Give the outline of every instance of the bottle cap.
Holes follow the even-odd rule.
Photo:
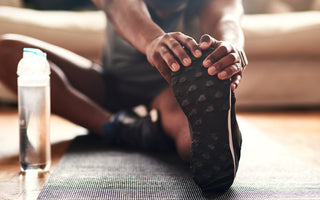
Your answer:
[[[24,48],[23,51],[23,57],[19,63],[18,66],[17,73],[19,76],[22,75],[34,76],[49,75],[50,73],[50,67],[47,61],[46,54],[47,53],[45,53],[39,49],[33,48]]]
[[[42,52],[40,49],[32,48],[24,48],[23,51],[23,57],[30,55],[34,55],[39,56],[46,58],[46,53]]]

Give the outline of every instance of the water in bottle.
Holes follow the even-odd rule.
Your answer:
[[[19,115],[20,137],[20,167],[23,172],[30,170],[40,172],[44,172],[49,170],[51,160],[50,153],[50,114],[50,68],[46,58],[46,54],[37,49],[28,48],[24,48],[23,57],[19,63],[17,72],[18,76],[18,103]]]

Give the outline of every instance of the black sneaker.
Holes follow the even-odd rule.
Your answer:
[[[177,72],[172,72],[172,78],[171,82],[175,96],[183,111],[188,119],[190,129],[191,139],[190,166],[194,180],[200,187],[204,191],[218,191],[227,190],[232,184],[235,177],[240,156],[241,136],[237,136],[240,132],[237,126],[234,109],[231,109],[232,105],[231,99],[232,95],[230,88],[230,80],[220,80],[216,75],[212,76],[208,75],[207,69],[203,67],[202,62],[213,50],[212,48],[203,52],[202,58],[195,58],[189,53],[193,63],[187,67],[183,67]]]
[[[138,116],[134,111],[121,111],[114,115],[114,119],[110,122],[105,123],[102,127],[105,137],[106,141],[112,144],[124,145],[148,151],[170,151],[174,149],[174,145],[173,140],[166,135],[163,130],[160,121],[160,116],[158,111],[157,116],[155,121],[152,121],[150,113],[143,117]]]

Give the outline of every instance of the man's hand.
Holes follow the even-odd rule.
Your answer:
[[[105,1],[103,0],[92,0],[92,1],[99,9],[103,10],[103,8],[105,7],[104,3],[105,5]]]
[[[201,37],[199,46],[203,50],[205,50],[212,46],[215,50],[204,59],[203,64],[204,67],[208,68],[208,74],[213,75],[218,74],[219,79],[223,80],[231,78],[231,90],[235,90],[238,86],[242,77],[243,69],[241,65],[241,60],[238,53],[236,48],[229,42],[219,41],[210,36],[206,34]]]
[[[170,70],[177,72],[180,68],[179,62],[185,67],[191,65],[191,59],[186,52],[184,48],[189,49],[193,55],[198,58],[202,56],[201,50],[195,40],[192,38],[179,32],[173,32],[171,33],[166,33],[157,37],[150,42],[146,47],[146,55],[148,60],[150,64],[157,68],[161,74],[167,81],[169,84],[171,81]]]

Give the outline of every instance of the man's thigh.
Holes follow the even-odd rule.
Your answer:
[[[7,81],[9,82],[16,83],[16,67],[18,62],[22,56],[22,51],[24,47],[38,48],[45,52],[50,63],[53,63],[58,69],[59,74],[66,79],[66,83],[73,87],[81,93],[85,95],[91,99],[100,103],[104,100],[101,99],[104,97],[103,93],[104,83],[101,74],[102,70],[100,66],[94,64],[90,61],[85,58],[71,52],[65,49],[59,47],[34,38],[16,34],[7,34],[0,37],[0,49],[1,57],[3,57],[3,63],[6,63],[6,69],[10,69],[10,75],[5,79],[13,78]]]

